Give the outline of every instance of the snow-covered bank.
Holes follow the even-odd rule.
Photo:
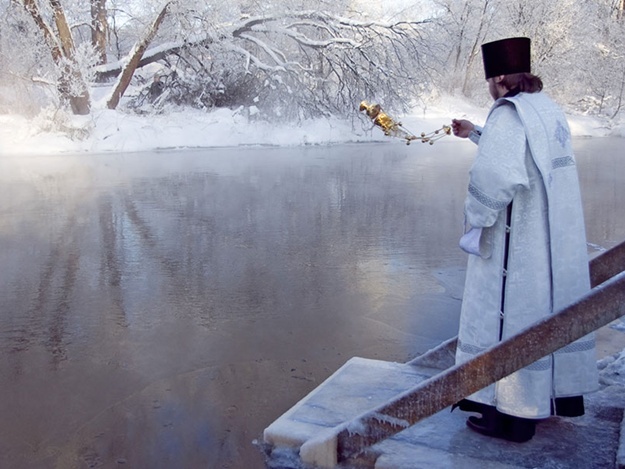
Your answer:
[[[264,145],[288,146],[311,145],[326,145],[372,141],[381,141],[386,139],[380,130],[372,127],[366,116],[350,121],[335,119],[321,119],[291,124],[277,124],[249,118],[249,109],[245,112],[220,109],[209,112],[194,110],[177,110],[162,114],[139,115],[118,111],[95,109],[89,116],[83,117],[66,115],[60,112],[42,112],[37,118],[29,120],[18,115],[0,115],[0,154],[40,154],[130,152],[172,148],[223,147]],[[432,131],[450,122],[452,118],[466,118],[477,123],[483,122],[489,110],[475,107],[464,101],[451,98],[439,100],[436,106],[416,110],[407,116],[395,116],[408,129],[416,133]],[[573,135],[579,137],[601,137],[610,136],[625,137],[625,118],[611,121],[596,117],[569,115],[569,121]]]
[[[350,122],[335,120],[318,120],[299,125],[278,125],[260,121],[250,121],[246,116],[224,109],[208,112],[194,110],[174,111],[166,114],[143,116],[108,110],[97,110],[83,118],[72,116],[63,123],[56,122],[53,129],[49,120],[44,118],[28,120],[20,116],[0,116],[0,154],[33,154],[129,152],[173,148],[222,147],[261,145],[275,145],[280,146],[330,144],[374,139],[373,132],[353,130]]]

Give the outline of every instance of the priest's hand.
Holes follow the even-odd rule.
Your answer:
[[[467,138],[471,132],[475,128],[474,124],[467,120],[462,119],[458,120],[453,118],[451,127],[453,132],[455,136],[462,138]]]

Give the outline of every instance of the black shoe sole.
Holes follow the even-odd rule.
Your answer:
[[[483,435],[501,439],[512,442],[521,443],[526,442],[532,439],[535,433],[535,428],[536,422],[530,419],[524,419],[503,414],[495,410],[496,414],[481,418],[471,417],[466,421],[467,426],[472,430]]]

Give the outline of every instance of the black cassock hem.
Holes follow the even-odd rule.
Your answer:
[[[554,415],[566,417],[575,417],[584,415],[585,411],[584,406],[583,396],[574,396],[570,397],[562,397],[553,399],[551,405],[551,414]]]

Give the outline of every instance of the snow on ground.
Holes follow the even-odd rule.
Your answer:
[[[17,116],[0,116],[0,154],[30,154],[128,152],[173,148],[226,147],[256,145],[275,145],[280,146],[333,144],[372,139],[374,134],[366,135],[359,123],[353,129],[350,122],[326,119],[307,122],[300,125],[277,125],[259,121],[250,121],[243,114],[224,109],[207,113],[198,110],[174,111],[167,114],[144,116],[109,110],[96,110],[86,118],[71,116],[65,123],[56,123],[56,129],[48,129],[49,123],[48,119],[27,120]]]
[[[276,124],[248,119],[250,109],[236,110],[220,109],[208,112],[196,110],[172,110],[165,114],[139,115],[122,111],[112,111],[96,105],[89,116],[72,116],[59,111],[46,110],[31,120],[15,115],[0,115],[0,154],[40,154],[130,152],[174,148],[225,147],[259,145],[293,146],[304,145],[327,145],[360,142],[385,139],[381,131],[373,127],[364,114],[355,120],[322,119],[290,124]],[[447,97],[438,101],[436,105],[418,109],[405,116],[393,116],[414,133],[428,132],[450,123],[452,118],[465,118],[479,124],[484,122],[489,109],[476,107],[464,100]],[[625,118],[613,122],[596,117],[568,115],[572,135],[596,137],[613,136],[625,137]]]
[[[601,384],[606,386],[615,385],[625,386],[625,348],[623,351],[611,356],[605,357],[598,361],[598,365]],[[620,325],[610,326],[618,330],[622,327],[622,322]]]

